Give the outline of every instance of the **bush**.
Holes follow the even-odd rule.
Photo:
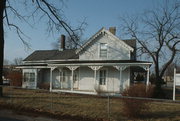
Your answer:
[[[133,118],[137,118],[143,116],[145,112],[148,112],[149,110],[149,108],[147,104],[149,103],[149,100],[129,98],[123,98],[123,111],[125,116]],[[152,97],[153,93],[153,89],[154,90],[152,86],[147,86],[143,84],[139,84],[131,86],[130,87],[123,91],[122,95],[124,96],[133,97],[143,97],[148,98]]]
[[[22,73],[18,71],[12,71],[8,73],[7,78],[10,79],[10,86],[22,86]]]
[[[38,84],[38,87],[41,89],[45,89],[49,90],[50,88],[50,83],[42,83],[42,82]]]

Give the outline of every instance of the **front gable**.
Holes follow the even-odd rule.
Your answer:
[[[106,29],[103,28],[99,31],[88,40],[82,47],[77,50],[77,52],[79,55],[79,59],[82,60],[129,60],[130,58],[130,51],[131,53],[134,49],[130,46],[128,45],[123,41],[118,38]],[[102,49],[101,51],[101,46],[102,44],[106,45],[107,51],[107,57],[101,57]]]

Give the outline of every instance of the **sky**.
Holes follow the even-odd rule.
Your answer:
[[[121,21],[120,17],[127,15],[130,16],[136,15],[142,13],[143,11],[157,7],[157,4],[161,4],[164,0],[65,0],[65,3],[63,7],[59,6],[62,7],[63,13],[69,24],[73,26],[77,26],[79,23],[85,19],[87,25],[84,32],[82,37],[83,39],[87,39],[89,38],[104,26],[107,30],[110,26],[116,27],[117,31],[116,36],[120,36],[122,32],[120,29],[119,30]],[[9,29],[6,25],[5,32],[5,59],[11,61],[11,62],[16,58],[25,58],[34,51],[37,50],[50,50],[53,48],[52,45],[53,42],[57,41],[61,34],[64,34],[63,31],[58,33],[54,34],[54,36],[49,35],[47,31],[47,27],[46,23],[44,23],[45,20],[40,21],[30,26],[26,24],[21,21],[16,20],[13,16],[10,16],[11,21],[15,21],[20,27],[22,30],[28,37],[25,37],[25,39],[30,45],[30,49],[27,49],[19,38],[16,32],[12,29]],[[19,3],[16,3],[15,7],[17,7]],[[26,10],[20,10],[24,12],[25,14]],[[32,20],[30,20],[30,24],[32,22],[33,24]],[[19,8],[22,6],[18,7]]]

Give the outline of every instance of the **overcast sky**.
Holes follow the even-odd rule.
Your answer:
[[[120,25],[121,21],[119,17],[122,16],[127,15],[131,16],[132,15],[136,15],[141,13],[145,10],[156,8],[158,4],[161,4],[163,0],[66,0],[63,9],[64,14],[69,23],[74,26],[78,25],[80,21],[83,21],[86,17],[86,23],[88,24],[85,29],[83,37],[83,39],[87,39],[94,34],[100,29],[103,27],[107,28],[107,29],[111,26],[116,26],[118,31],[116,35],[119,36],[121,35],[121,30],[119,30]],[[6,27],[5,32],[5,59],[12,61],[15,58],[20,57],[24,58],[34,51],[37,50],[43,50],[52,49],[52,44],[50,43],[57,41],[61,34],[65,34],[63,32],[57,33],[53,36],[49,36],[46,30],[47,28],[46,23],[42,22],[39,22],[35,24],[34,23],[32,28],[26,24],[25,24],[20,21],[16,21],[11,15],[11,20],[13,20],[17,22],[18,24],[24,32],[30,38],[26,38],[26,40],[30,43],[31,47],[30,51],[26,49],[21,41],[18,37],[15,31],[11,30]],[[21,11],[26,12],[26,11],[22,9]]]

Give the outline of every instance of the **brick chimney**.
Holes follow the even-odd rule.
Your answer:
[[[109,27],[109,32],[110,32],[114,35],[116,35],[116,27]]]
[[[62,34],[61,37],[60,42],[60,46],[59,51],[61,51],[65,50],[65,35]]]

